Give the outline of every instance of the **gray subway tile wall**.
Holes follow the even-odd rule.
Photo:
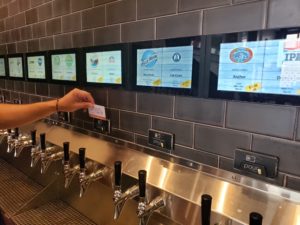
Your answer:
[[[298,0],[169,0],[162,1],[131,0],[18,0],[0,2],[0,54],[57,49],[157,39],[237,31],[244,31],[269,27],[296,26],[300,23],[297,12]],[[153,94],[110,88],[87,88],[87,90],[92,92],[97,103],[107,106],[107,115],[111,119],[112,129],[111,136],[115,139],[144,146],[161,151],[161,149],[148,145],[148,129],[152,128],[175,133],[175,149],[169,154],[239,173],[241,172],[233,169],[234,150],[238,148],[280,156],[279,178],[267,182],[282,185],[285,176],[287,188],[299,190],[300,170],[295,158],[299,157],[300,121],[297,107],[246,103],[157,94]],[[74,87],[53,84],[13,81],[4,82],[0,80],[0,91],[9,99],[20,96],[24,103],[35,102],[61,96]],[[73,126],[93,130],[93,121],[85,110],[74,114]]]
[[[150,20],[146,20],[135,22],[126,23],[121,25],[121,32],[122,42],[131,42],[138,41],[153,40],[155,37],[155,20],[153,19],[148,19]]]
[[[265,24],[265,16],[266,0],[261,2],[257,2],[245,4],[241,4],[233,6],[211,9],[204,10],[203,25],[203,34],[207,34],[226,33],[234,32],[242,30],[256,30],[263,29]]]
[[[249,131],[251,132],[292,139],[294,134],[294,130],[296,117],[296,107],[270,105],[242,103],[240,102],[229,102],[227,107],[226,122],[226,127],[240,130]]]

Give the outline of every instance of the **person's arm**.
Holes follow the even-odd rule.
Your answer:
[[[74,89],[64,96],[65,97],[60,98],[57,105],[57,100],[53,100],[31,104],[18,105],[8,104],[0,104],[0,129],[13,128],[22,125],[30,123],[48,116],[57,111],[57,106],[59,111],[70,112],[75,111],[79,109],[84,109],[93,106],[94,100],[90,94],[90,93],[78,89]]]

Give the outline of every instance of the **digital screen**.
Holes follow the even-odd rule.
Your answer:
[[[0,76],[6,76],[5,66],[5,62],[4,58],[0,58]]]
[[[76,81],[76,57],[75,53],[72,53],[68,54],[55,54],[51,55],[52,73],[52,78],[53,80],[72,81]]]
[[[300,39],[282,39],[280,40],[272,40],[248,42],[228,43],[222,43],[220,51],[218,86],[218,90],[226,91],[247,92],[270,94],[300,95]]]
[[[140,86],[160,87],[177,88],[181,88],[190,89],[192,84],[192,75],[193,53],[193,46],[182,46],[180,47],[166,47],[162,48],[140,49],[137,50],[137,85]]]
[[[23,76],[23,66],[22,57],[10,57],[9,59],[8,57],[9,67],[9,76],[12,77],[22,78]]]
[[[87,78],[87,82],[94,83],[118,84],[122,84],[122,81],[121,51],[107,51],[103,52],[96,52],[86,53],[86,66]]]
[[[46,75],[45,60],[45,56],[28,56],[27,58],[28,74],[28,78],[35,79],[46,79]]]

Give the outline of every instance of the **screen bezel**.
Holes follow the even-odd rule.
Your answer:
[[[127,55],[128,55],[127,51],[126,44],[114,44],[110,45],[100,46],[89,47],[83,48],[82,51],[83,56],[82,58],[84,73],[83,79],[84,85],[88,86],[103,87],[125,87],[126,85],[126,76],[128,69]],[[121,52],[121,69],[122,83],[120,84],[106,83],[102,83],[88,82],[87,79],[86,57],[86,53],[101,52],[114,51],[118,51],[120,50]]]
[[[224,34],[208,35],[206,37],[206,52],[205,75],[205,82],[209,90],[203,95],[200,97],[219,99],[234,100],[251,102],[264,103],[278,104],[299,105],[300,96],[283,94],[275,94],[259,93],[249,92],[227,91],[218,90],[218,77],[218,73],[213,76],[210,74],[211,62],[212,64],[211,58],[216,57],[211,55],[212,42],[216,42],[216,38],[223,41],[218,45],[218,49],[220,50],[221,43],[229,43],[240,42],[240,40],[233,40],[236,38],[240,38],[248,34],[248,41],[276,40],[280,39],[284,39],[286,35],[291,33],[297,31],[296,33],[300,33],[300,28],[273,28],[275,29],[261,30],[242,32],[237,32]],[[276,38],[267,39],[262,37],[267,36],[271,32],[276,32]],[[217,77],[217,82],[215,82],[214,77]]]
[[[203,67],[204,59],[204,50],[206,50],[202,47],[204,44],[205,40],[204,36],[192,36],[194,37],[175,38],[162,40],[148,41],[134,43],[132,44],[131,57],[132,61],[131,66],[132,66],[132,70],[130,74],[132,74],[131,79],[131,86],[133,90],[138,91],[160,93],[166,94],[187,95],[196,96],[200,90],[197,89],[200,87],[199,82],[202,78],[200,77],[204,70],[204,65]],[[192,80],[191,89],[182,88],[160,87],[141,86],[137,85],[137,50],[141,49],[145,49],[171,47],[177,47],[191,45],[194,41],[200,42],[200,48],[196,48],[194,44],[193,51]],[[199,57],[199,61],[197,61],[197,57]]]
[[[49,69],[50,71],[49,64],[49,59],[48,55],[46,51],[42,51],[40,52],[28,53],[25,55],[26,67],[26,78],[28,81],[39,82],[48,82],[49,80]],[[44,56],[45,58],[45,78],[42,79],[32,78],[29,77],[28,61],[28,57],[32,57],[33,56]]]
[[[19,53],[17,54],[13,54],[7,55],[7,69],[8,79],[13,80],[25,80],[26,75],[25,64],[24,55],[23,53]],[[18,58],[16,57],[21,57],[22,61],[22,65],[23,75],[22,77],[12,77],[10,76],[9,63],[9,59],[12,58]]]
[[[79,77],[81,65],[80,64],[81,62],[80,49],[62,49],[58,50],[48,51],[49,63],[49,82],[59,84],[64,84],[77,85],[81,83],[80,80],[80,75]],[[76,68],[76,81],[64,80],[57,80],[52,78],[52,55],[62,55],[65,54],[75,54]]]
[[[3,58],[4,60],[5,75],[6,76],[0,76],[0,79],[7,79],[8,77],[8,68],[7,63],[8,63],[6,55],[0,55],[0,59]]]

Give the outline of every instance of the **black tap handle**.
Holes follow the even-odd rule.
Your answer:
[[[31,137],[32,145],[35,146],[36,144],[36,130],[32,130],[31,133]]]
[[[146,197],[146,183],[147,171],[143,170],[141,170],[138,172],[139,184],[139,197],[144,198]]]
[[[122,162],[120,161],[116,161],[114,165],[115,173],[115,186],[121,186],[121,182],[122,168]]]
[[[212,197],[210,195],[204,194],[201,197],[201,207],[202,223],[200,224],[205,225],[210,225],[211,209]]]
[[[19,128],[15,128],[14,131],[14,137],[17,138],[18,138],[19,134]]]
[[[41,151],[44,152],[45,152],[46,148],[46,140],[45,133],[41,133],[40,136],[40,143]]]
[[[251,212],[250,214],[250,218],[249,218],[250,220],[249,225],[262,225],[263,216],[260,214],[256,212]]]
[[[80,168],[83,169],[85,168],[85,150],[87,149],[83,148],[80,148],[79,151],[79,158]]]
[[[63,143],[64,157],[64,161],[69,161],[69,144],[71,143],[67,142],[65,142]]]

